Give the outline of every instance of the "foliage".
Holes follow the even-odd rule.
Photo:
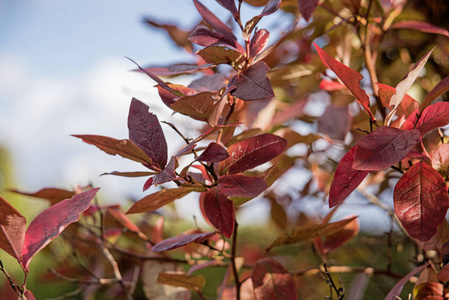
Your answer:
[[[118,155],[143,165],[148,171],[104,173],[110,175],[147,178],[143,191],[155,186],[162,188],[136,201],[125,213],[121,206],[90,205],[99,188],[79,188],[73,191],[48,188],[35,193],[15,192],[49,200],[52,205],[36,217],[26,229],[26,219],[4,199],[0,197],[0,248],[17,260],[25,273],[23,283],[19,284],[1,267],[10,287],[4,293],[15,293],[23,299],[35,299],[26,284],[32,258],[57,236],[71,250],[62,256],[71,257],[70,264],[63,260],[52,270],[53,278],[77,284],[78,288],[65,296],[101,295],[110,298],[187,299],[191,298],[248,299],[325,299],[362,298],[371,275],[392,277],[397,283],[381,297],[397,299],[408,281],[414,281],[413,299],[446,299],[449,276],[447,264],[449,231],[446,215],[449,205],[447,136],[442,128],[449,124],[449,103],[444,101],[448,87],[449,32],[438,25],[443,19],[426,20],[420,5],[411,1],[388,1],[247,0],[248,5],[263,6],[260,13],[244,22],[242,12],[245,7],[241,0],[217,0],[231,19],[225,23],[198,0],[192,0],[203,21],[187,32],[174,25],[145,20],[149,25],[166,31],[177,45],[192,54],[192,62],[167,66],[136,67],[156,82],[161,101],[173,111],[203,125],[197,137],[188,137],[174,124],[166,122],[185,142],[186,146],[175,153],[170,151],[159,120],[142,101],[132,98],[128,116],[129,139],[118,139],[97,135],[73,135],[111,155]],[[390,218],[390,231],[386,233],[384,267],[366,258],[363,268],[339,264],[336,253],[345,251],[345,244],[357,235],[360,227],[352,205],[354,201],[377,206]],[[189,194],[197,194],[204,219],[213,229],[192,228],[164,239],[164,216],[158,210]],[[246,243],[239,237],[238,209],[255,198],[268,200],[271,206],[271,220],[278,227],[274,234],[264,234],[258,243]],[[394,243],[402,246],[404,239],[414,244],[416,252],[408,257],[413,262],[401,276],[393,265],[404,263],[392,255]],[[283,191],[276,182],[294,169],[312,174],[306,184]],[[318,217],[305,216],[298,210],[305,198],[328,204],[330,209]],[[311,295],[303,289],[308,267],[322,275],[319,283],[330,288],[328,297],[321,288]],[[259,22],[278,16],[292,21],[288,28],[258,28]],[[304,245],[313,248],[318,259],[301,260],[297,252]],[[356,273],[349,290],[342,278],[338,283],[331,273]],[[190,85],[173,84],[166,79],[180,75],[192,77]],[[416,100],[409,90],[419,91],[423,96]],[[349,211],[345,218],[336,218],[336,212]],[[361,201],[352,196],[357,189]],[[314,112],[318,106],[323,114]]]

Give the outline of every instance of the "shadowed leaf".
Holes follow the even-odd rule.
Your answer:
[[[405,172],[401,179],[397,183],[394,190],[394,207],[396,214],[404,227],[411,236],[421,241],[427,241],[436,233],[437,227],[443,224],[449,205],[448,190],[444,180],[438,172],[430,166],[422,162],[418,162]]]
[[[82,139],[86,143],[93,145],[110,155],[119,155],[125,158],[141,163],[145,165],[152,165],[152,159],[141,149],[131,141],[127,139],[119,140],[112,138],[103,136],[95,135],[72,135],[75,137]]]
[[[307,22],[309,21],[318,4],[319,1],[317,0],[299,0],[297,1],[299,10],[301,14]]]
[[[192,242],[196,242],[200,243],[207,240],[216,234],[218,232],[205,232],[178,236],[167,239],[162,241],[158,243],[152,247],[152,251],[155,252],[167,251],[175,249],[183,246],[187,244]]]
[[[266,75],[269,69],[269,67],[263,62],[259,62],[246,69],[235,76],[229,81],[228,87],[236,87],[231,93],[233,96],[246,101],[260,100],[269,98],[274,97],[274,93],[270,82]]]
[[[35,193],[29,193],[23,192],[16,190],[11,190],[12,192],[27,196],[44,199],[49,200],[52,205],[65,199],[67,199],[72,198],[75,194],[75,192],[56,188],[44,188]]]
[[[437,84],[425,98],[422,102],[419,108],[419,112],[422,113],[426,107],[430,105],[433,101],[444,93],[449,90],[449,76],[445,78]]]
[[[370,171],[386,169],[402,160],[420,139],[420,134],[418,130],[403,130],[391,127],[381,126],[358,142],[353,166],[353,169]]]
[[[198,51],[197,55],[201,56],[206,62],[211,63],[216,65],[221,64],[239,65],[243,62],[245,58],[244,54],[230,48],[221,46],[210,46],[205,48]]]
[[[360,184],[369,173],[369,171],[365,171],[357,170],[352,168],[354,161],[354,155],[356,151],[358,146],[357,145],[347,152],[340,161],[335,172],[334,178],[331,185],[329,193],[329,207],[331,208],[338,204],[342,201],[354,191]]]
[[[236,174],[260,165],[270,160],[283,152],[287,144],[286,140],[275,135],[271,134],[260,134],[262,135],[255,136],[234,144],[228,148],[229,158],[219,163],[220,174],[223,174],[227,172],[231,174]]]
[[[252,177],[241,175],[223,175],[218,180],[218,186],[221,192],[228,196],[237,197],[255,197],[262,193],[267,187],[267,186],[263,178],[259,177]]]
[[[195,72],[199,70],[202,70],[210,68],[214,65],[212,64],[207,64],[199,66],[195,64],[175,64],[170,66],[162,67],[150,67],[144,68],[142,69],[146,72],[150,72],[153,74],[160,76],[167,76],[183,74],[187,74]]]
[[[443,35],[449,37],[449,32],[445,29],[431,25],[431,24],[425,22],[409,20],[405,20],[407,21],[400,21],[393,24],[390,28],[393,29],[408,29],[420,31],[426,33],[438,34]]]
[[[227,37],[227,38],[233,40],[231,39],[236,40],[236,39],[231,29],[219,19],[211,12],[201,3],[197,0],[193,0],[194,3],[198,11],[206,22],[216,31],[222,34]]]
[[[152,159],[153,163],[157,168],[162,169],[164,168],[167,162],[167,146],[164,134],[158,120],[157,116],[148,111],[149,107],[137,99],[133,98],[131,104],[128,117],[129,139],[140,148]]]
[[[278,262],[270,258],[265,258],[257,261],[252,272],[252,278],[254,289],[254,294],[256,299],[267,300],[273,299],[286,300],[293,300],[297,299],[296,288],[293,276]]]
[[[209,163],[214,162],[219,162],[224,160],[228,158],[229,154],[226,149],[222,146],[214,142],[211,142],[198,158],[195,160],[200,161],[204,161]]]
[[[37,253],[55,238],[70,224],[77,221],[81,213],[88,209],[92,200],[100,188],[94,188],[73,196],[73,198],[62,201],[48,208],[38,215],[30,224],[26,232],[23,248],[23,257],[22,264],[28,271],[29,263],[36,253]]]
[[[235,222],[235,217],[234,206],[232,201],[228,200],[227,196],[215,187],[208,190],[205,194],[204,203],[204,212],[209,220],[213,226],[217,228],[221,234],[228,238],[232,236],[234,228]]]
[[[25,237],[26,225],[26,219],[11,205],[7,202],[4,198],[0,197],[0,248],[18,260],[19,260],[22,255],[22,250],[24,242]]]

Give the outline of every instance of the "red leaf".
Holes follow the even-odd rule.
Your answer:
[[[200,66],[199,66],[195,64],[175,64],[170,66],[162,67],[151,67],[143,68],[144,73],[145,72],[150,72],[153,74],[161,76],[167,76],[183,74],[187,74],[195,72],[199,70],[202,70],[210,68],[214,65],[212,64],[207,64]]]
[[[324,79],[320,81],[319,88],[326,91],[335,91],[347,88],[342,84],[336,81],[328,80]]]
[[[386,169],[402,160],[420,139],[420,134],[418,130],[403,130],[391,127],[380,127],[359,141],[358,146],[355,152],[355,157],[353,167],[353,169],[370,171]]]
[[[194,0],[194,3],[198,11],[207,23],[216,31],[222,34],[227,38],[232,40],[236,40],[236,39],[231,29],[225,24],[220,20],[202,4],[197,0]]]
[[[348,196],[357,188],[367,175],[368,175],[369,171],[364,171],[356,170],[352,168],[354,161],[354,155],[356,151],[358,146],[357,145],[347,152],[340,161],[335,172],[334,178],[331,185],[329,193],[329,207],[331,208],[338,204],[342,201]]]
[[[235,0],[217,0],[217,2],[230,12],[234,16],[232,17],[237,18],[238,16],[238,11],[235,4]]]
[[[167,162],[167,144],[161,127],[158,120],[157,116],[148,111],[149,107],[137,99],[133,98],[131,104],[128,117],[129,139],[140,148],[153,160],[153,164],[159,169],[163,169]]]
[[[266,30],[262,29],[257,31],[256,32],[251,40],[250,45],[250,57],[252,58],[258,55],[259,54],[268,46],[269,36],[270,33]]]
[[[352,93],[356,98],[358,102],[362,105],[365,111],[369,116],[371,120],[375,120],[374,116],[370,110],[370,101],[368,96],[364,90],[360,87],[360,81],[364,78],[361,74],[354,70],[348,67],[342,63],[336,60],[329,55],[323,50],[314,43],[314,44],[321,59],[324,64],[335,73],[338,77]]]
[[[139,227],[117,208],[112,207],[108,207],[110,208],[107,208],[107,212],[116,220],[126,228],[131,231],[137,233],[142,233]]]
[[[227,80],[227,78],[225,75],[218,73],[219,74],[209,75],[205,75],[193,81],[189,84],[189,88],[191,88],[200,91],[218,91],[222,88]]]
[[[165,24],[156,22],[147,18],[146,17],[145,22],[149,25],[158,28],[164,29],[169,35],[174,42],[180,47],[185,48],[188,52],[192,52],[192,45],[188,40],[188,38],[189,32],[182,30],[176,26],[171,24]]]
[[[125,158],[141,163],[145,165],[152,165],[152,159],[141,149],[131,141],[127,139],[119,140],[112,138],[103,136],[95,135],[72,135],[75,137],[82,139],[86,143],[93,145],[110,155],[119,155]]]
[[[359,231],[359,223],[357,219],[353,219],[352,221],[339,230],[333,233],[324,236],[324,240],[322,241],[321,237],[315,239],[315,242],[320,253],[325,256],[345,243],[353,237],[357,235]]]
[[[223,175],[218,180],[218,186],[221,192],[223,192],[226,196],[237,197],[256,197],[265,190],[267,186],[263,178],[259,177],[252,177],[241,175]]]
[[[205,194],[204,203],[204,211],[208,219],[212,224],[212,225],[218,229],[221,234],[228,238],[232,236],[234,228],[235,222],[235,216],[234,207],[232,201],[228,200],[227,196],[215,187],[208,190]]]
[[[180,97],[187,95],[193,95],[197,94],[197,91],[182,85],[172,84],[168,84],[169,88],[170,86],[171,91],[164,88],[159,85],[156,86],[158,90],[159,95],[161,98],[164,104],[170,107],[171,104],[175,103],[176,100]],[[176,94],[172,92],[172,91],[176,91]]]
[[[420,31],[426,33],[440,34],[449,37],[449,32],[446,30],[442,28],[434,26],[428,23],[419,21],[415,21],[411,20],[413,21],[400,21],[393,24],[390,28],[393,29],[410,29]]]
[[[281,4],[281,0],[269,0],[264,7],[261,13],[261,14],[257,15],[260,17],[266,16],[274,13],[278,10]]]
[[[157,174],[156,172],[147,172],[143,171],[129,172],[124,172],[114,171],[112,172],[104,173],[99,176],[108,175],[112,175],[126,177],[144,177],[151,176]]]
[[[29,193],[23,192],[16,190],[11,190],[12,192],[27,196],[39,198],[49,200],[52,205],[57,203],[65,199],[67,199],[72,198],[75,194],[74,192],[61,189],[53,188],[44,188],[35,193]]]
[[[419,266],[410,272],[400,280],[399,280],[393,288],[388,294],[385,298],[385,300],[396,300],[398,296],[399,297],[404,286],[409,280],[409,279],[417,273],[424,269],[427,265],[427,264]]]
[[[309,21],[318,4],[319,1],[317,0],[298,0],[298,7],[301,14],[307,22]]]
[[[181,247],[187,244],[192,242],[196,242],[200,243],[207,240],[216,234],[215,230],[214,232],[205,232],[178,236],[167,239],[160,242],[153,246],[152,251],[155,252],[167,251]]]
[[[143,188],[143,192],[144,192],[150,188],[153,184],[153,182],[154,178],[152,177],[150,177],[144,184]]]
[[[260,165],[270,160],[283,152],[287,144],[286,140],[275,135],[271,134],[264,134],[255,136],[234,144],[228,148],[229,158],[219,163],[219,168],[220,174],[228,173],[233,174],[242,172]]]
[[[238,50],[242,47],[237,43],[235,39],[228,37],[219,32],[215,32],[205,27],[199,27],[195,28],[189,35],[189,40],[199,45],[207,47],[210,46],[227,46],[237,50],[240,52],[242,52]]]
[[[32,221],[27,230],[25,235],[25,239],[22,252],[22,265],[28,270],[29,265],[31,260],[34,256],[37,253],[55,238],[70,224],[77,221],[81,213],[88,209],[92,200],[100,188],[94,188],[76,195],[70,199],[64,200],[48,208],[41,213]]]
[[[432,163],[432,167],[438,171],[442,174],[446,174],[449,168],[449,144],[445,143],[447,144],[442,144],[437,147],[433,152],[431,158]]]
[[[419,103],[417,101],[407,94],[406,93],[404,97],[401,101],[397,109],[396,115],[400,116],[404,115],[406,118],[413,113],[419,107]],[[379,96],[384,106],[391,109],[394,108],[390,106],[390,100],[392,96],[396,93],[396,88],[392,87],[385,84],[377,83],[379,90]]]
[[[416,125],[415,129],[418,129],[422,136],[429,132],[437,128],[445,126],[449,124],[449,102],[438,102],[431,105],[424,109],[418,122]]]
[[[195,189],[191,188],[179,187],[180,188],[168,189],[164,189],[149,195],[141,199],[132,205],[130,209],[125,213],[128,214],[147,212],[153,211],[163,206],[183,197],[193,191]]]
[[[26,227],[26,219],[11,205],[7,202],[4,198],[0,197],[0,248],[18,260],[19,260],[22,255],[22,250],[24,242]]]
[[[448,191],[444,180],[440,174],[434,169],[425,163],[418,162],[405,172],[401,179],[397,183],[394,190],[394,208],[397,215],[403,226],[412,237],[422,241],[427,241],[435,234],[439,225],[443,224],[449,205]]]
[[[209,163],[214,162],[219,162],[224,160],[228,158],[229,154],[226,149],[222,146],[212,141],[198,158],[195,159],[198,161],[204,161]]]
[[[178,162],[174,156],[172,156],[172,158],[164,169],[164,170],[155,175],[153,178],[152,184],[156,185],[160,184],[174,180],[178,178],[176,174],[175,175],[175,170],[178,166]]]
[[[270,82],[266,75],[269,69],[265,62],[257,62],[256,64],[251,66],[238,74],[231,79],[227,87],[236,87],[231,93],[233,96],[243,100],[249,101],[256,100],[260,100],[269,98],[274,97],[274,93]]]
[[[433,101],[444,93],[449,90],[449,76],[448,76],[439,82],[425,98],[422,102],[419,108],[420,113],[423,112],[426,107],[430,105]]]
[[[293,276],[278,262],[270,258],[263,258],[265,259],[258,260],[255,265],[252,274],[252,279],[254,288],[254,292],[256,299],[265,299],[269,300],[273,299],[286,300],[290,299],[295,300],[297,299],[296,288]]]
[[[184,96],[178,99],[177,101],[170,105],[170,108],[179,113],[189,116],[194,119],[207,122],[207,119],[214,107],[214,94],[209,92],[202,92],[195,95],[189,96]]]

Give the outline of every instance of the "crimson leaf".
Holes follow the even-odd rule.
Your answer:
[[[88,209],[92,200],[100,188],[94,188],[73,196],[73,198],[64,200],[48,208],[41,213],[32,221],[27,230],[25,235],[25,239],[22,252],[22,264],[27,270],[31,260],[34,256],[37,253],[55,238],[70,224],[77,221],[81,213]]]
[[[238,11],[235,4],[235,0],[217,0],[217,2],[225,8],[230,12],[231,12],[234,18],[237,18],[238,16]]]
[[[358,146],[357,145],[347,152],[340,161],[335,172],[334,178],[331,185],[329,193],[329,207],[331,208],[338,204],[342,201],[354,191],[364,179],[368,175],[369,171],[365,171],[357,170],[352,168],[354,161],[354,155],[356,151]]]
[[[165,138],[157,117],[148,111],[149,107],[137,99],[133,98],[131,104],[128,117],[129,139],[140,148],[153,160],[153,164],[156,168],[163,169],[167,162],[167,146]]]
[[[444,93],[449,90],[449,76],[447,76],[435,86],[422,102],[420,106],[420,112],[424,112],[422,111],[428,106],[437,98]]]
[[[193,0],[196,7],[198,11],[207,23],[216,31],[222,34],[229,39],[231,39],[236,40],[236,39],[231,29],[225,24],[220,20],[201,3],[197,0]]]
[[[203,152],[196,160],[199,161],[204,161],[209,163],[214,162],[218,162],[228,158],[229,154],[226,149],[222,146],[214,142],[211,142],[206,148]]]
[[[267,30],[263,29],[257,31],[256,32],[251,40],[250,45],[250,57],[252,58],[258,55],[259,54],[267,47],[269,39],[269,34],[270,34]]]
[[[208,190],[205,194],[204,202],[203,204],[204,212],[208,219],[219,231],[223,235],[228,238],[232,236],[234,228],[235,222],[235,217],[234,206],[232,201],[228,200],[227,196],[221,192],[218,188],[215,187]]]
[[[266,75],[269,69],[265,62],[258,62],[243,71],[239,73],[230,80],[228,87],[236,87],[232,92],[231,90],[231,95],[243,100],[249,101],[256,100],[260,100],[269,98],[274,97],[274,93],[270,82]]]
[[[173,155],[166,167],[160,172],[153,177],[152,185],[153,184],[155,185],[160,184],[174,180],[178,178],[176,174],[175,175],[175,170],[178,166],[178,161]]]
[[[336,60],[329,55],[323,50],[314,43],[318,53],[323,63],[330,69],[331,69],[353,94],[369,116],[372,120],[376,120],[369,107],[370,103],[369,98],[365,91],[360,87],[360,81],[364,78],[361,74],[354,70],[348,67],[342,63]]]
[[[403,159],[420,139],[420,134],[418,130],[403,130],[391,127],[380,127],[359,141],[355,154],[353,168],[359,170],[364,170],[369,171],[385,169],[397,163]]]
[[[422,162],[418,162],[408,169],[397,183],[394,190],[394,207],[396,214],[404,227],[411,236],[421,241],[427,241],[436,233],[437,227],[443,224],[449,205],[448,190],[444,180],[438,172],[430,166]]]
[[[265,190],[267,186],[263,178],[259,177],[252,177],[241,175],[227,175],[221,176],[218,180],[218,186],[221,192],[228,196],[237,197],[256,197]]]
[[[194,29],[189,36],[189,40],[199,45],[207,47],[210,46],[218,46],[222,45],[231,47],[243,53],[245,53],[238,49],[242,48],[236,41],[236,40],[228,37],[219,32],[215,32],[205,27],[200,26]]]
[[[0,196],[0,248],[18,260],[19,260],[22,255],[22,250],[24,242],[26,227],[26,219],[10,204],[4,199]]]
[[[187,244],[192,242],[196,242],[200,243],[210,238],[216,234],[215,230],[214,232],[204,232],[178,236],[167,239],[160,242],[153,246],[152,251],[155,252],[167,251],[181,247]]]
[[[232,145],[228,148],[229,158],[219,163],[219,170],[221,175],[227,172],[231,174],[236,174],[260,165],[270,160],[283,152],[287,144],[286,140],[275,135],[267,133],[252,137]]]
[[[429,106],[423,111],[419,120],[415,128],[419,130],[422,136],[427,133],[434,129],[445,126],[449,124],[449,102],[438,102]]]

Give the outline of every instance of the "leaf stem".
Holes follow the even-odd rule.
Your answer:
[[[240,300],[240,292],[241,282],[240,282],[237,268],[235,258],[236,258],[237,238],[237,234],[238,224],[236,220],[235,222],[234,231],[233,233],[232,242],[231,259],[230,257],[232,268],[236,290],[236,300]]]

